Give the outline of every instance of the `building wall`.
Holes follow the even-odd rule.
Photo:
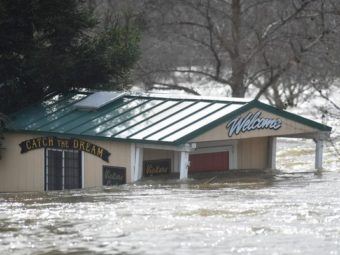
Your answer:
[[[110,152],[109,163],[104,161],[100,158],[93,155],[85,152],[83,153],[84,159],[84,186],[85,188],[102,186],[102,169],[104,165],[107,166],[126,167],[126,178],[128,183],[131,182],[131,144],[111,141],[100,141],[85,139],[85,140],[102,147]]]
[[[2,157],[0,160],[0,192],[34,191],[44,191],[44,149],[37,149],[21,154],[19,145],[22,141],[38,137],[37,135],[8,133],[5,135],[4,146],[6,149],[2,151]],[[85,152],[82,153],[84,165],[84,188],[102,186],[102,167],[105,165],[121,167],[126,167],[127,182],[131,182],[131,144],[125,143],[106,141],[100,141],[85,139],[85,140],[102,147],[110,152],[109,163],[108,163],[93,155]]]
[[[214,152],[217,151],[222,151],[229,150],[230,169],[266,169],[268,166],[268,154],[269,146],[268,148],[269,138],[267,137],[261,137],[257,138],[252,138],[236,140],[215,141],[207,142],[201,142],[197,143],[197,149],[191,153],[204,153],[208,151]],[[178,157],[176,157],[176,151],[155,149],[150,149],[144,148],[144,153],[143,160],[166,159],[171,159],[171,166],[172,172],[176,172],[176,167],[178,163]],[[237,164],[233,163],[237,160]]]
[[[257,138],[252,138],[235,140],[231,140],[204,142],[198,142],[196,151],[192,153],[200,153],[208,151],[222,151],[229,150],[229,155],[230,169],[266,169],[268,165],[268,149],[269,137],[261,137]]]
[[[218,141],[200,142],[196,143],[196,150],[192,152],[191,153],[191,154],[195,154],[211,152],[217,152],[228,151],[229,153],[229,169],[237,169],[237,141],[235,140],[220,140],[222,141]]]
[[[258,137],[260,138],[239,139],[237,145],[237,156],[238,164],[237,169],[266,169],[268,165],[268,137]]]
[[[295,134],[303,134],[315,132],[318,132],[318,130],[310,127],[288,119],[273,114],[260,109],[255,108],[237,117],[245,116],[250,112],[256,113],[258,111],[262,112],[261,118],[266,118],[279,119],[282,121],[282,125],[280,129],[276,130],[270,129],[262,129],[250,131],[229,137],[228,134],[228,129],[226,128],[227,122],[216,127],[193,139],[192,138],[192,142],[216,141],[220,140],[233,139],[241,139],[255,137],[278,136],[283,136]]]
[[[267,138],[261,138],[259,139],[252,139],[240,140],[240,146],[238,146],[239,142],[234,140],[217,141],[207,142],[200,142],[196,144],[197,148],[189,154],[197,154],[210,152],[229,151],[229,169],[250,169],[251,164],[255,164],[255,167],[251,168],[266,168],[265,162],[266,158],[263,158],[264,154],[259,158],[260,153],[258,152],[252,157],[246,154],[250,154],[248,145],[254,147],[259,145],[266,148],[267,145],[262,144],[266,141],[267,143]],[[180,152],[176,151],[144,148],[143,160],[171,159],[171,172],[179,172],[179,162]],[[242,160],[250,160],[250,162],[242,162]]]
[[[176,152],[175,151],[167,150],[154,149],[150,149],[144,148],[143,156],[143,160],[147,160],[166,159],[171,159],[171,172],[174,172],[176,167],[175,166],[177,163],[178,165],[176,154],[175,156]]]
[[[2,157],[0,161],[0,192],[31,191],[44,191],[44,149],[39,149],[31,151],[27,153],[21,154],[19,145],[22,141],[27,140],[32,138],[32,135],[22,134],[6,134],[3,143],[5,150],[2,151]]]

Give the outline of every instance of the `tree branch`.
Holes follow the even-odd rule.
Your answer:
[[[288,23],[288,22],[297,17],[297,15],[301,13],[305,8],[313,2],[317,1],[315,0],[307,0],[303,2],[301,6],[296,9],[295,12],[286,17],[281,19],[281,22],[276,21],[268,25],[266,29],[264,31],[260,39],[261,39],[259,43],[247,57],[245,62],[248,63],[258,52],[262,51],[267,44],[268,43],[273,40],[269,40],[267,39],[282,27]]]
[[[340,111],[340,106],[334,102],[334,101],[329,98],[329,96],[325,95],[322,91],[322,90],[318,88],[314,85],[313,86],[315,89],[323,99],[325,99],[330,103],[338,110]]]
[[[191,88],[190,88],[173,83],[172,84],[168,83],[158,82],[151,82],[154,84],[152,87],[152,88],[162,90],[167,90],[172,89],[177,90],[181,90],[194,95],[200,95],[197,91]],[[163,87],[155,87],[154,85],[158,85],[163,86],[165,87],[161,88]]]
[[[160,69],[156,70],[151,71],[157,73],[157,72],[162,73],[171,72],[186,73],[190,73],[197,74],[208,77],[218,82],[223,83],[229,85],[230,85],[229,81],[225,79],[220,77],[216,77],[215,75],[202,71],[198,70],[184,69],[171,69],[165,70]]]

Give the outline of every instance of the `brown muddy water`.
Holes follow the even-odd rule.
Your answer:
[[[321,174],[314,174],[310,168],[313,162],[313,153],[308,144],[301,148],[299,143],[286,145],[283,141],[278,157],[280,169],[285,169],[270,176],[258,175],[234,178],[207,184],[197,181],[191,180],[186,183],[171,181],[162,184],[158,181],[150,181],[134,185],[127,185],[106,189],[92,189],[80,191],[37,193],[0,194],[0,254],[167,254],[340,254],[340,173],[339,160],[330,149],[326,150],[325,171]]]

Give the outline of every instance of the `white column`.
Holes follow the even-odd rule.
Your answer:
[[[229,165],[229,169],[237,169],[238,167],[238,140],[234,140],[233,143],[231,150],[229,150],[232,154],[233,155],[229,155],[230,159]]]
[[[141,179],[143,174],[143,148],[137,147],[136,145],[135,152],[134,173],[133,178],[133,182],[135,182]]]
[[[268,168],[271,169],[276,169],[276,150],[277,138],[275,137],[269,137],[269,141],[268,156]]]
[[[189,160],[189,152],[185,151],[181,151],[180,154],[180,180],[184,180],[188,178],[188,174]]]
[[[315,169],[320,170],[322,170],[323,156],[323,149],[324,143],[323,145],[323,140],[315,140],[316,145],[315,156]]]

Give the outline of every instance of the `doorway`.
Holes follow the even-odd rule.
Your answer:
[[[202,153],[190,154],[189,157],[190,164],[189,169],[189,173],[198,172],[211,172],[224,171],[229,170],[229,151],[221,151],[219,152],[212,152]]]

